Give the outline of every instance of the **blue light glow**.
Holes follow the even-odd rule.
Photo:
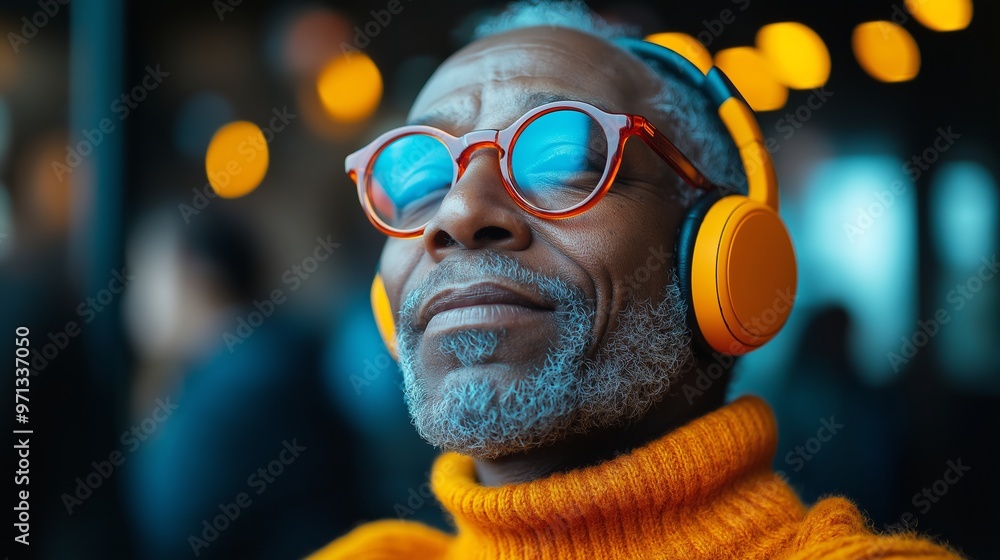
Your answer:
[[[851,358],[865,382],[876,384],[890,381],[895,374],[886,357],[889,351],[898,351],[900,338],[911,333],[916,325],[916,208],[914,188],[904,173],[901,161],[891,156],[859,155],[838,158],[819,163],[808,177],[799,204],[784,204],[782,212],[794,243],[799,270],[798,294],[795,308],[781,334],[763,348],[745,357],[741,368],[751,373],[735,392],[749,390],[766,395],[778,379],[773,378],[788,365],[804,329],[816,310],[829,305],[843,305],[851,316],[853,327],[850,334]]]

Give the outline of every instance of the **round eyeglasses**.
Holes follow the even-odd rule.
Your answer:
[[[610,188],[620,166],[626,140],[636,135],[658,154],[689,184],[708,191],[713,186],[678,149],[643,116],[609,113],[582,101],[557,101],[534,108],[503,130],[476,130],[459,137],[430,126],[409,125],[386,132],[369,144],[346,158],[345,167],[350,178],[356,182],[361,204],[373,225],[387,235],[402,238],[418,237],[438,210],[449,189],[462,177],[473,151],[486,147],[496,148],[504,187],[515,202],[531,215],[551,219],[563,219],[579,215],[596,205]]]

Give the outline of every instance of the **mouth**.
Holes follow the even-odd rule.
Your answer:
[[[493,327],[510,324],[537,315],[554,311],[555,307],[537,296],[497,282],[481,282],[465,286],[448,287],[437,292],[428,300],[419,313],[417,329],[420,331],[483,327]]]

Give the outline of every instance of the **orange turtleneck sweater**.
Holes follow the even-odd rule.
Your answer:
[[[910,534],[876,535],[854,505],[842,497],[827,498],[806,509],[791,488],[769,468],[778,442],[776,424],[769,406],[757,397],[744,397],[625,455],[591,467],[555,474],[539,480],[489,488],[476,483],[473,459],[454,453],[444,453],[435,463],[431,477],[432,490],[453,519],[458,531],[453,536],[415,522],[396,520],[365,524],[314,554],[309,560],[503,560],[736,559],[959,559],[956,553]]]

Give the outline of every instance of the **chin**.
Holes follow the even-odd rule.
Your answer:
[[[428,376],[404,375],[407,400],[413,422],[421,436],[435,447],[468,455],[478,459],[491,459],[549,445],[566,436],[575,416],[575,375],[546,376],[547,369],[520,363],[495,362],[466,366],[459,366],[435,376],[436,383]]]

